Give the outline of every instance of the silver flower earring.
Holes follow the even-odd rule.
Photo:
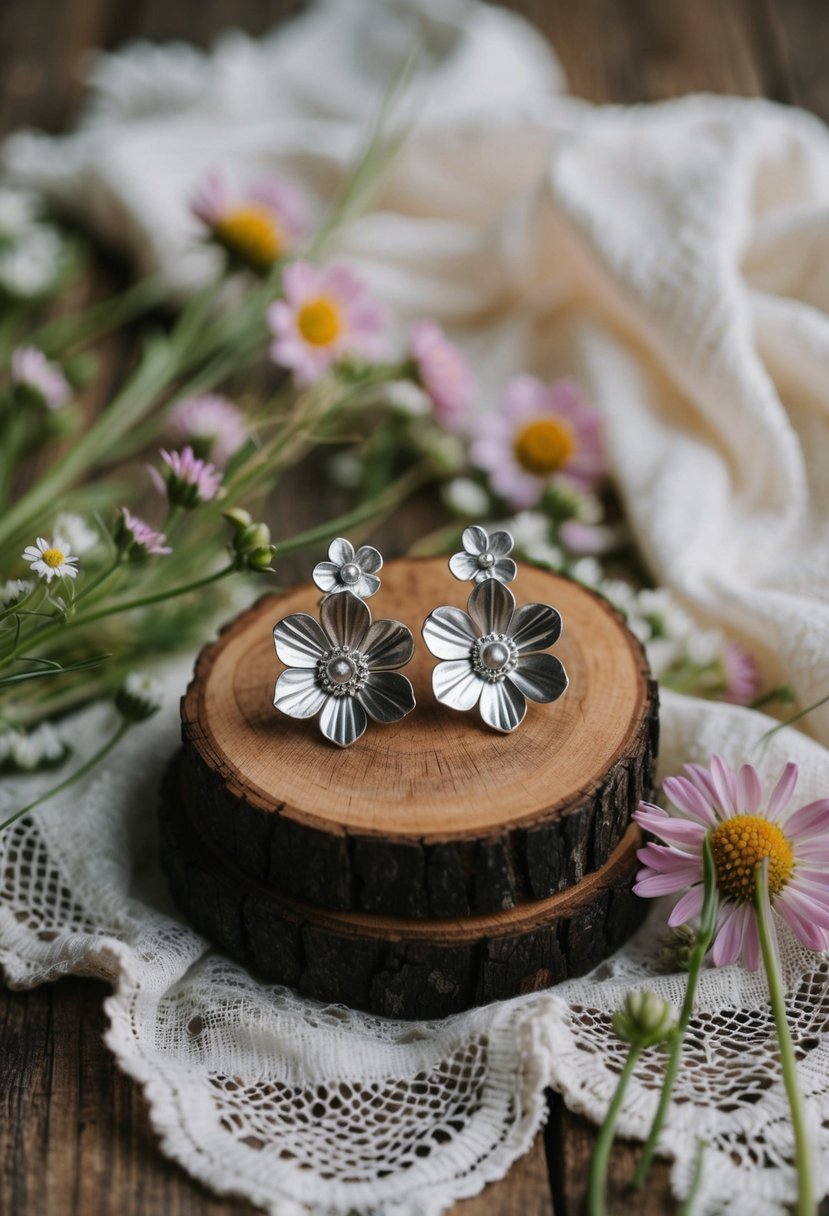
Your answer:
[[[320,562],[314,571],[314,583],[327,593],[321,603],[319,620],[307,613],[294,613],[277,622],[273,630],[276,653],[287,669],[276,680],[273,704],[278,710],[294,718],[310,718],[319,714],[321,734],[340,747],[348,747],[364,734],[369,718],[386,724],[398,721],[415,708],[414,692],[408,679],[396,670],[409,662],[415,649],[411,631],[398,620],[371,621],[371,614],[362,597],[373,595],[381,584],[375,573],[383,566],[378,550],[365,546],[355,553],[349,542],[339,537],[329,548],[329,562]]]
[[[428,649],[440,661],[433,671],[433,689],[437,700],[453,709],[466,712],[478,705],[482,720],[495,730],[508,734],[520,725],[526,714],[526,699],[546,704],[559,698],[568,688],[568,678],[560,659],[540,652],[554,645],[562,631],[561,615],[549,604],[529,604],[516,608],[515,598],[505,583],[515,577],[516,563],[508,556],[514,540],[506,530],[488,535],[483,528],[467,528],[463,535],[464,552],[450,559],[450,569],[455,576],[475,582],[465,611],[448,605],[435,608],[424,621],[422,632]]]

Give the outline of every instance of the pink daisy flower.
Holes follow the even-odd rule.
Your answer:
[[[536,505],[546,485],[555,477],[583,490],[589,489],[605,474],[606,468],[602,455],[599,412],[589,406],[577,382],[565,379],[546,385],[534,376],[522,375],[512,379],[507,386],[502,408],[499,412],[482,417],[476,425],[471,451],[472,463],[488,472],[492,487],[516,509],[525,509]]]
[[[166,430],[174,441],[190,444],[198,457],[211,460],[223,468],[229,459],[248,439],[249,433],[246,421],[240,410],[227,397],[217,394],[210,394],[204,396],[187,398],[178,403],[170,413]]]
[[[147,467],[155,487],[160,493],[165,494],[171,504],[190,509],[215,498],[221,485],[222,475],[213,465],[195,456],[192,448],[188,444],[180,452],[161,450],[160,454],[167,467],[162,474],[152,466]]]
[[[272,175],[257,179],[241,194],[234,194],[220,171],[214,170],[208,173],[191,201],[191,211],[209,230],[212,238],[234,257],[258,272],[266,271],[295,247],[304,235],[308,227],[307,207],[301,192],[291,183]]]
[[[829,798],[820,799],[791,810],[798,774],[797,764],[788,763],[766,801],[756,768],[747,764],[733,772],[718,755],[713,757],[709,768],[694,764],[685,766],[685,775],[665,779],[664,790],[677,812],[673,814],[643,801],[633,815],[637,823],[665,843],[648,845],[637,853],[642,865],[633,891],[648,898],[684,891],[668,919],[672,927],[686,923],[700,914],[703,900],[703,841],[709,837],[721,902],[712,954],[716,966],[734,963],[741,955],[746,966],[755,971],[761,958],[754,904],[756,866],[768,857],[769,898],[774,911],[786,921],[802,944],[820,952],[829,946]]]
[[[151,555],[168,555],[172,553],[172,549],[166,546],[166,536],[129,511],[126,507],[121,507],[120,516],[116,529],[115,539],[120,548],[128,551],[131,558],[140,558]]]
[[[72,389],[65,375],[58,365],[48,360],[41,350],[30,345],[15,348],[11,357],[11,379],[13,384],[28,389],[43,401],[50,410],[59,409],[67,403],[72,394]]]
[[[459,431],[468,417],[473,402],[475,386],[470,366],[456,345],[447,339],[441,326],[429,319],[414,323],[410,330],[410,352],[415,363],[418,380],[432,401],[436,420],[445,429],[451,432]]]
[[[748,705],[757,698],[759,690],[759,674],[755,661],[746,649],[737,641],[730,641],[725,648],[722,659],[724,672],[725,686],[721,694],[721,699],[739,705]]]
[[[296,261],[285,269],[283,280],[284,300],[273,302],[268,311],[268,319],[274,338],[270,353],[276,363],[293,370],[296,382],[302,386],[320,378],[333,363],[347,355],[374,360],[383,358],[387,353],[386,327],[387,315],[385,307],[371,295],[362,279],[349,268],[339,263],[320,268],[306,261]]]

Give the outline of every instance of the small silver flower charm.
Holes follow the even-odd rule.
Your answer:
[[[410,629],[397,620],[379,620],[372,624],[368,606],[350,590],[342,588],[342,594],[328,594],[320,607],[320,620],[306,613],[291,614],[277,623],[273,631],[277,656],[288,668],[277,678],[273,706],[293,718],[310,718],[319,713],[321,734],[339,746],[348,747],[364,734],[369,716],[379,723],[396,723],[416,706],[410,680],[393,669],[404,666],[412,657],[414,644]]]
[[[439,606],[428,616],[423,626],[424,641],[432,654],[441,660],[433,671],[433,689],[437,700],[455,710],[466,711],[478,705],[482,719],[493,729],[507,734],[518,727],[526,715],[526,698],[543,703],[553,702],[567,690],[568,678],[559,658],[538,652],[552,646],[560,636],[562,625],[560,614],[547,604],[528,604],[516,609],[514,594],[496,578],[478,583],[470,594],[467,613],[453,606]]]
[[[479,583],[492,579],[508,584],[516,578],[517,568],[515,561],[508,556],[513,547],[513,537],[506,530],[498,530],[489,535],[485,529],[479,526],[470,526],[465,529],[462,535],[463,551],[453,555],[449,562],[450,571],[458,580]]]
[[[314,568],[312,576],[316,586],[327,595],[348,591],[362,599],[371,598],[378,590],[382,582],[377,575],[383,564],[383,559],[379,551],[370,546],[363,546],[355,552],[353,545],[346,538],[336,538],[330,544],[328,554],[329,560],[320,562]]]

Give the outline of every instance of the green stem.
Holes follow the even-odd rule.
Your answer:
[[[277,558],[303,548],[329,539],[340,531],[344,531],[367,521],[390,513],[429,478],[424,466],[415,466],[385,490],[349,512],[298,534],[285,542],[277,543]]]
[[[679,1211],[678,1216],[692,1216],[694,1206],[702,1178],[704,1153],[708,1143],[700,1138],[698,1143],[690,1189]]]
[[[672,1035],[658,1107],[636,1171],[630,1185],[630,1189],[639,1189],[643,1184],[652,1161],[670,1104],[673,1088],[679,1069],[685,1033],[693,1012],[700,971],[706,954],[714,937],[719,900],[714,863],[708,834],[705,835],[703,854],[704,876],[704,894],[699,933],[689,961],[688,976],[684,999],[676,1029]]]
[[[805,1107],[798,1083],[795,1054],[787,1017],[783,986],[772,923],[768,889],[768,857],[756,866],[754,903],[761,949],[780,1052],[783,1077],[790,1108],[795,1148],[795,1161],[798,1178],[798,1196],[794,1211],[797,1216],[814,1216],[816,1210],[812,1172],[811,1152],[807,1128]]]
[[[599,1130],[590,1167],[587,1200],[587,1216],[606,1216],[606,1201],[605,1197],[607,1168],[614,1137],[616,1124],[624,1098],[626,1089],[642,1049],[633,1043],[630,1048],[604,1121]]]
[[[98,302],[72,315],[58,317],[42,326],[29,336],[29,341],[51,357],[66,353],[70,348],[86,345],[157,307],[170,297],[170,287],[160,273],[146,277],[119,294]]]
[[[88,613],[58,624],[48,626],[19,645],[4,661],[9,663],[23,651],[35,646],[40,647],[57,635],[63,636],[70,631],[87,625],[111,615],[132,611],[163,601],[181,596],[211,584],[233,572],[236,568],[233,563],[204,578],[132,600],[108,605],[95,612]]]
[[[83,777],[105,758],[109,753],[120,741],[132,725],[129,721],[123,720],[114,734],[103,747],[91,757],[78,769],[62,782],[16,812],[0,824],[0,833],[37,807],[69,787]]]

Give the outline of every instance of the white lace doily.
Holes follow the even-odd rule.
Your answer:
[[[664,909],[657,908],[640,937],[587,979],[434,1023],[398,1023],[300,998],[285,988],[265,985],[211,948],[175,914],[156,860],[156,790],[165,763],[178,742],[177,699],[189,670],[180,666],[167,672],[168,701],[161,715],[136,730],[103,769],[4,835],[0,911],[0,954],[10,983],[23,988],[70,973],[107,978],[112,984],[107,1041],[122,1067],[143,1085],[163,1150],[216,1192],[236,1192],[279,1216],[385,1212],[399,1216],[435,1214],[501,1176],[528,1148],[545,1115],[544,1088],[555,1085],[570,1106],[597,1120],[604,1116],[624,1051],[610,1029],[610,1016],[628,988],[644,982],[679,1005],[685,977],[663,973]],[[698,1212],[781,1213],[793,1194],[790,1128],[762,979],[733,967],[706,973],[664,1143],[675,1159],[672,1182],[679,1196],[687,1189],[699,1138],[709,1142]],[[817,1130],[829,1116],[828,963],[784,939],[783,952],[803,1081]],[[728,752],[744,755],[767,720],[743,710],[707,705],[699,711]],[[806,738],[789,733],[770,747],[761,767],[773,772],[784,753],[802,763],[806,797],[827,784],[825,751]],[[641,1064],[621,1120],[620,1132],[641,1137],[647,1132],[658,1089],[658,1055],[653,1051]],[[70,720],[67,729],[81,756],[109,729],[108,708],[96,707]],[[673,723],[695,718],[688,701],[667,697],[668,761],[689,744]],[[41,776],[5,782],[0,809],[5,815],[55,778]],[[820,1191],[829,1190],[829,1139],[821,1129]],[[697,754],[711,748],[706,727],[696,726]]]

